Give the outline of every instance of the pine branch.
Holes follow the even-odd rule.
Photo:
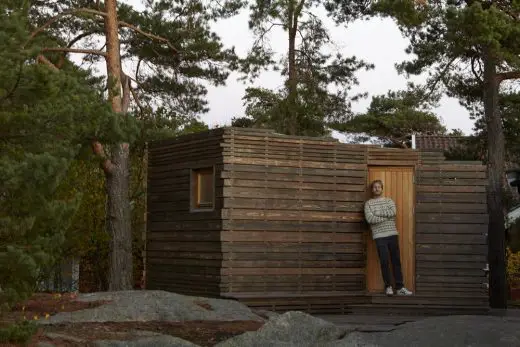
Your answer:
[[[45,52],[66,52],[73,53],[88,54],[102,56],[106,56],[105,52],[99,50],[85,49],[66,48],[64,47],[51,47],[47,48],[43,48],[42,51]]]
[[[119,21],[119,26],[127,28],[140,34],[153,40],[165,43],[166,45],[176,53],[179,54],[180,52],[169,40],[163,37],[147,32],[146,32],[132,24],[123,21]]]
[[[104,17],[108,15],[104,12],[87,8],[78,8],[80,9],[75,9],[63,12],[55,16],[50,19],[45,23],[34,31],[31,34],[28,40],[25,45],[33,39],[44,30],[64,17],[71,15],[76,15],[82,13],[92,14]]]
[[[92,148],[95,155],[101,159],[101,165],[103,169],[106,174],[110,174],[114,171],[114,166],[110,159],[106,155],[103,145],[97,141],[92,141]],[[38,55],[37,60],[40,63],[50,67],[53,71],[57,72],[61,71],[50,61],[42,55]]]

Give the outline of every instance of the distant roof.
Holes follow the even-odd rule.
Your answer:
[[[445,151],[451,148],[461,146],[460,140],[467,138],[464,136],[442,135],[419,135],[418,133],[415,137],[415,149],[434,151],[436,150],[441,151]]]

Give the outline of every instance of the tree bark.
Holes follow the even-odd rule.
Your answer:
[[[126,142],[114,146],[111,152],[111,161],[112,165],[110,170],[105,170],[107,195],[107,215],[106,222],[107,231],[111,237],[110,244],[109,287],[109,291],[128,290],[133,289],[133,272],[132,237],[129,192],[129,146]],[[117,9],[117,0],[105,0],[105,10],[106,62],[109,100],[111,104],[113,111],[123,116],[123,107],[122,102],[120,44],[119,39]]]
[[[298,25],[298,17],[296,13],[296,5],[295,7],[296,0],[290,0],[288,15],[288,23],[289,21],[288,30],[288,41],[289,45],[288,50],[288,88],[287,111],[287,133],[290,135],[297,135],[298,130],[297,107],[297,87],[298,83],[297,79],[296,58],[296,37]]]
[[[488,136],[488,187],[487,196],[489,217],[488,236],[488,260],[490,270],[489,274],[490,304],[491,308],[507,308],[505,237],[502,184],[504,173],[505,145],[503,128],[498,109],[498,102],[500,81],[497,74],[496,65],[496,60],[492,52],[488,49],[484,55],[484,92],[483,96],[485,116],[487,124]]]

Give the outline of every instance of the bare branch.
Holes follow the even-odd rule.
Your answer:
[[[429,90],[426,94],[426,98],[428,98],[435,92],[436,88],[440,81],[442,81],[446,75],[450,70],[451,67],[457,59],[456,57],[450,59],[442,70],[429,86]]]
[[[107,157],[103,146],[100,142],[96,141],[92,141],[92,147],[93,153],[97,156],[102,160],[101,165],[102,168],[107,175],[109,175],[113,173],[114,167],[113,163]]]
[[[267,34],[271,31],[273,27],[278,26],[283,26],[283,24],[279,23],[272,23],[271,21],[270,25],[271,23],[270,27],[263,31],[255,41],[253,44],[253,47],[257,47]]]
[[[76,43],[82,39],[95,34],[96,34],[100,33],[96,31],[89,31],[91,32],[86,32],[79,35],[73,39],[68,43],[67,47],[70,48]]]
[[[137,63],[135,74],[135,81],[137,82],[140,70],[141,62],[143,61],[140,57]]]
[[[129,23],[123,21],[119,21],[119,25],[120,27],[124,27],[134,31],[144,36],[157,41],[165,43],[166,45],[176,53],[179,54],[180,52],[169,40],[160,36],[155,35],[151,33],[143,31],[143,30]]]
[[[25,64],[21,63],[20,62],[17,75],[17,79],[14,85],[8,93],[4,96],[2,98],[0,101],[4,101],[8,99],[13,96],[20,83],[22,74],[23,66]]]
[[[471,68],[472,72],[476,79],[480,81],[481,82],[483,81],[482,76],[478,74],[476,69],[475,67],[475,63],[477,63],[477,56],[476,58],[475,56],[471,58]]]
[[[518,69],[517,71],[513,71],[500,73],[497,74],[497,79],[498,83],[502,82],[506,80],[516,79],[520,79],[520,72]]]
[[[142,113],[144,113],[144,109],[139,99],[135,90],[129,84],[129,88],[133,98],[141,112]]]
[[[40,27],[33,31],[25,45],[33,39],[40,33],[50,26],[58,21],[64,17],[71,15],[76,15],[80,13],[92,14],[101,16],[106,18],[107,14],[104,12],[95,10],[87,8],[78,8],[80,9],[75,9],[63,12],[55,16],[50,19]]]
[[[85,49],[66,48],[64,47],[50,47],[46,48],[43,48],[42,51],[45,52],[66,52],[73,53],[88,54],[102,56],[106,56],[105,52],[99,50]]]
[[[60,71],[58,67],[56,66],[44,56],[42,55],[38,55],[37,60],[40,63],[46,65],[52,69],[52,70],[56,72]]]

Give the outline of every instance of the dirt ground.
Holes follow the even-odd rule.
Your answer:
[[[149,331],[178,337],[204,347],[211,346],[230,338],[248,331],[255,331],[261,327],[263,323],[254,321],[235,321],[231,322],[213,321],[167,322],[155,321],[151,322],[127,322],[63,324],[40,327],[27,346],[34,347],[40,342],[48,342],[60,347],[79,346],[88,346],[90,341],[97,340],[130,340],[138,337],[137,331]],[[0,316],[0,327],[25,320],[40,320],[60,312],[70,312],[100,306],[106,302],[76,302],[74,294],[36,294],[28,300],[18,305],[10,312]],[[4,344],[0,343],[0,347],[22,346],[17,344]],[[209,309],[203,301],[199,305]],[[50,333],[51,337],[46,335]]]

